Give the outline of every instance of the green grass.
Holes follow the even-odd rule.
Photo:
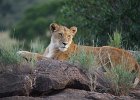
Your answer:
[[[9,50],[5,50],[4,48],[0,48],[0,64],[6,65],[19,63],[21,61],[21,57],[16,54],[17,49]]]
[[[107,72],[103,72],[104,74],[104,78],[106,83],[109,79],[109,84],[110,88],[108,92],[109,92],[116,95],[128,95],[129,91],[132,89],[134,78],[135,78],[137,74],[136,73],[132,73],[125,69],[126,66],[125,65],[122,65],[118,66],[112,66],[109,70],[108,66],[104,66],[104,67],[106,71]],[[95,57],[94,53],[89,53],[88,55],[85,51],[85,50],[80,49],[81,51],[77,53],[74,53],[70,58],[70,62],[74,63],[73,64],[77,63],[81,63],[80,64],[82,68],[87,70],[87,71],[92,74],[89,74],[89,78],[91,82],[91,91],[92,91],[94,87],[93,87],[92,83],[93,85],[94,78],[95,77],[91,76],[95,71],[95,69],[99,66],[95,66]]]
[[[0,65],[3,66],[11,64],[19,63],[21,59],[20,58],[16,53],[19,48],[18,47],[18,41],[14,39],[11,39],[8,34],[8,32],[4,32],[0,33]]]
[[[81,48],[81,50],[80,48],[78,53],[74,52],[76,53],[72,54],[69,60],[71,63],[80,65],[81,68],[88,71],[89,73],[88,72],[88,77],[90,80],[90,89],[92,92],[94,88],[93,83],[94,80],[92,74],[91,74],[95,68],[94,63],[95,60],[93,59],[95,59],[94,56],[93,52],[89,52],[88,55],[85,50]]]
[[[41,54],[43,54],[45,50],[45,46],[43,42],[39,39],[35,39],[37,40],[31,41],[30,46],[30,51],[32,52],[36,52],[37,54],[37,52]]]
[[[128,71],[124,68],[125,67],[121,65],[119,66],[115,66],[109,70],[108,69],[105,75],[106,79],[110,81],[110,90],[113,90],[110,92],[112,92],[116,95],[128,95],[129,91],[132,89],[133,83],[134,80],[137,74],[138,73],[133,73]]]
[[[9,32],[7,31],[5,32],[0,32],[0,48],[4,48],[6,50],[10,50],[14,48],[12,47],[15,47],[19,45],[18,43],[20,42],[15,39],[11,39],[9,36]]]
[[[122,38],[121,33],[116,30],[113,34],[113,36],[109,35],[109,40],[108,45],[111,46],[121,48],[122,47],[121,43],[122,45]]]
[[[6,66],[14,64],[27,63],[27,61],[19,55],[18,56],[17,51],[22,50],[26,50],[28,49],[24,49],[24,43],[20,44],[19,44],[20,42],[14,39],[11,39],[9,36],[8,32],[4,32],[0,33],[0,65],[1,69],[6,69],[5,65]],[[31,41],[30,44],[30,50],[28,51],[35,52],[43,53],[45,50],[43,43],[38,39],[37,40]],[[35,62],[33,61],[29,62],[33,65]]]
[[[70,62],[74,64],[77,63],[81,65],[81,67],[87,70],[91,70],[89,69],[93,68],[94,64],[94,56],[93,52],[89,52],[88,55],[84,49],[81,49],[78,53],[74,53],[73,56],[72,54],[69,60]]]

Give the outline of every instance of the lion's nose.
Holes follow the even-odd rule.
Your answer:
[[[63,42],[63,45],[67,45],[68,43],[67,42]]]

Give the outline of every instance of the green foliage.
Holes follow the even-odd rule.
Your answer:
[[[1,67],[6,65],[10,65],[19,63],[21,60],[21,58],[16,54],[17,50],[18,49],[5,50],[4,48],[0,48],[0,63]]]
[[[60,2],[60,0],[58,1],[52,2],[48,4],[46,3],[42,5],[35,6],[29,9],[25,12],[25,16],[23,18],[16,26],[16,27],[13,28],[11,32],[11,37],[13,37],[13,36],[18,39],[23,40],[25,40],[25,42],[28,42],[37,38],[41,38],[41,40],[45,40],[45,43],[48,43],[50,41],[48,37],[46,35],[47,30],[49,30],[49,26],[51,22],[52,23],[56,18],[57,17],[57,13],[58,13],[63,2]]]
[[[19,48],[18,45],[18,41],[14,39],[10,39],[8,32],[3,32],[2,34],[1,32],[0,43],[0,67],[4,66],[5,68],[5,65],[14,64],[19,63],[21,59],[20,58],[16,53]]]
[[[42,5],[35,6],[29,9],[25,12],[25,16],[23,18],[16,26],[11,33],[11,36],[13,36],[21,40],[28,40],[26,41],[33,39],[37,37],[41,37],[42,40],[49,41],[49,40],[45,35],[47,29],[48,31],[49,24],[53,22],[57,22],[63,25],[69,26],[77,26],[78,28],[78,32],[76,38],[75,37],[76,42],[83,41],[85,45],[92,45],[94,39],[96,45],[107,45],[109,38],[108,33],[111,37],[113,34],[114,30],[118,29],[118,32],[121,32],[123,43],[122,42],[122,47],[128,48],[136,46],[140,47],[140,38],[139,40],[140,34],[140,23],[139,25],[140,20],[139,18],[140,14],[138,13],[140,9],[140,1],[138,0],[104,0],[98,1],[100,0],[66,0],[64,1],[60,0]]]
[[[92,68],[94,65],[94,56],[93,52],[89,52],[87,53],[84,49],[80,49],[79,52],[74,52],[76,53],[72,54],[69,60],[71,62],[74,64],[75,63],[80,63],[81,67],[89,71],[91,68],[92,70]]]
[[[108,32],[111,36],[113,33],[113,31],[117,29],[120,33],[121,30],[122,34],[122,38],[124,41],[123,47],[130,46],[134,47],[134,44],[140,46],[140,38],[139,40],[140,34],[140,18],[139,20],[140,13],[138,13],[140,9],[140,1],[138,0],[93,0],[68,0],[63,7],[62,11],[62,15],[59,20],[59,22],[67,25],[68,24],[69,26],[74,25],[78,27],[78,33],[80,37],[81,35],[80,39],[85,40],[85,43],[91,45],[93,39],[95,40],[96,44],[101,45],[106,45],[109,38],[108,37]],[[79,40],[79,37],[77,37],[77,40]]]
[[[119,48],[121,48],[122,40],[121,33],[120,33],[117,31],[116,30],[113,34],[113,36],[110,36],[109,34],[109,40],[108,45]]]
[[[110,92],[114,92],[115,95],[127,95],[132,87],[133,86],[133,82],[137,74],[135,73],[130,72],[125,69],[123,65],[119,65],[121,66],[115,66],[109,70],[108,69],[105,75],[105,76],[109,81],[110,79],[111,86],[110,84],[110,88],[112,91]]]
[[[15,25],[16,22],[22,17],[24,10],[28,8],[32,5],[33,5],[38,1],[36,0],[0,0],[0,30],[6,30],[10,28],[14,25]]]
[[[85,70],[87,70],[89,72],[88,77],[90,80],[90,90],[93,91],[93,86],[94,88],[93,84],[93,80],[94,80],[92,75],[91,72],[92,74],[94,69],[95,70],[94,62],[95,64],[94,60],[95,62],[94,53],[92,52],[88,52],[88,53],[83,49],[79,47],[79,52],[76,52],[71,55],[69,61],[70,62],[74,64],[79,64],[81,67],[82,68]]]

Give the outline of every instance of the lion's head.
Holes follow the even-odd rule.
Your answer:
[[[70,28],[64,27],[66,26],[59,25],[55,23],[52,23],[50,26],[51,34],[52,34],[51,38],[51,42],[54,47],[59,50],[64,52],[65,51],[67,50],[72,42],[72,40],[77,31],[77,27],[74,26]]]

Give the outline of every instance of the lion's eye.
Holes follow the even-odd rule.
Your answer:
[[[62,33],[58,33],[60,37],[61,35],[62,37]]]

